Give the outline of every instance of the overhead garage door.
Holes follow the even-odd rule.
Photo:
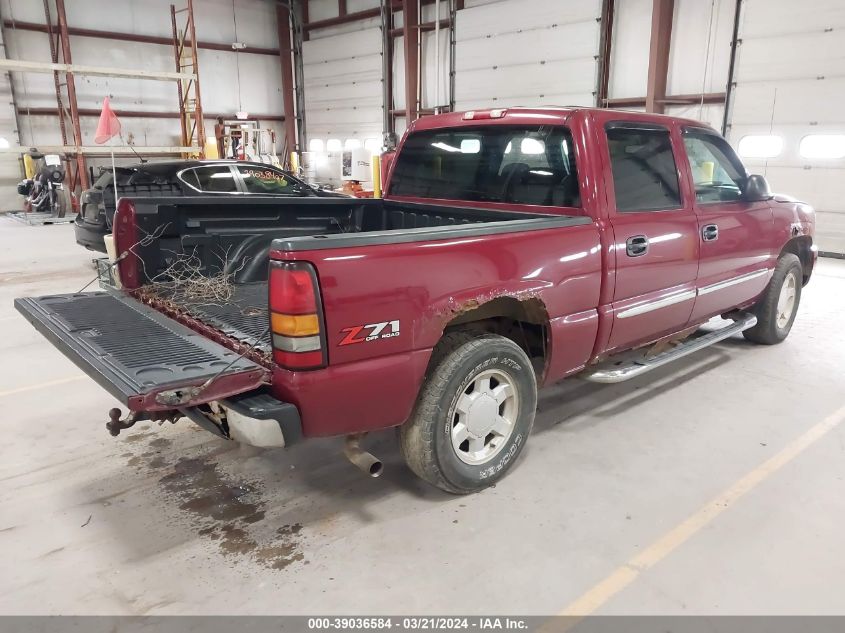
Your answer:
[[[363,143],[368,138],[381,138],[383,124],[382,66],[382,37],[380,27],[376,27],[303,42],[304,91],[306,122],[306,132],[308,139],[336,139],[344,143],[349,139],[356,139]]]
[[[817,239],[821,251],[845,253],[845,109],[842,102],[845,86],[845,4],[840,0],[815,0],[812,5],[801,8],[792,0],[745,0],[740,24],[738,52],[734,76],[735,84],[731,107],[729,137],[750,169],[765,174],[775,191],[793,195],[813,205],[818,210]]]
[[[599,51],[601,0],[504,0],[458,11],[456,22],[456,79],[455,92],[456,108],[460,110],[513,105],[594,105],[597,67],[596,60]]]

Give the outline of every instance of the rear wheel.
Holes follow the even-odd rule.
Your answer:
[[[477,335],[464,332],[448,333],[435,350],[428,374],[411,417],[400,429],[400,443],[402,454],[411,470],[431,484],[451,493],[465,494],[488,487],[503,477],[513,465],[523,448],[532,427],[535,414],[537,394],[536,378],[530,360],[523,350],[510,339],[492,334]]]
[[[757,325],[743,332],[746,339],[756,343],[769,345],[780,343],[788,336],[796,316],[801,297],[802,283],[802,266],[797,256],[793,254],[784,254],[779,259],[769,284],[753,310],[758,319]]]

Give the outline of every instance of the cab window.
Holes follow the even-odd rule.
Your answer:
[[[655,211],[677,209],[681,206],[677,167],[671,145],[669,130],[663,127],[642,126],[620,122],[610,124],[606,130],[610,155],[617,211],[622,212]]]
[[[725,139],[707,131],[688,128],[683,133],[684,143],[689,162],[695,189],[696,201],[700,203],[725,202],[738,201],[741,197],[742,186],[745,179],[745,170]]]
[[[581,205],[572,139],[569,129],[559,126],[495,125],[491,126],[419,131],[409,135],[398,154],[391,178],[390,191],[392,195],[544,206],[577,207]]]

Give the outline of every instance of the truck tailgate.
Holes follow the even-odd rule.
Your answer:
[[[133,411],[157,411],[198,404],[252,390],[265,382],[266,371],[263,367],[210,340],[130,297],[104,292],[17,298],[14,305],[51,343],[118,400]],[[212,378],[212,383],[196,390]]]

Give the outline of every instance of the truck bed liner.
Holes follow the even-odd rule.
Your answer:
[[[186,300],[173,291],[141,289],[141,294],[146,298],[152,298],[168,302],[180,311],[201,322],[218,330],[227,336],[241,343],[251,346],[261,352],[271,353],[271,336],[269,331],[268,298],[268,282],[256,282],[234,285],[232,298],[225,303],[215,304]]]

